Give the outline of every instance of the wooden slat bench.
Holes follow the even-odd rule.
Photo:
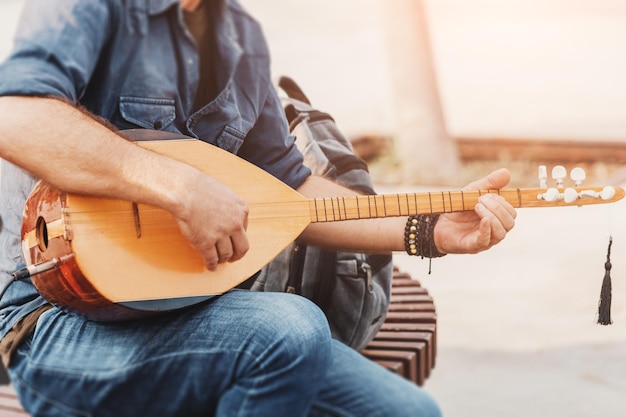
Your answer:
[[[26,416],[28,415],[24,409],[21,406],[13,389],[11,385],[0,385],[0,416],[5,417],[9,417]]]
[[[433,299],[421,285],[409,275],[394,268],[390,306],[386,319],[374,340],[361,353],[392,371],[400,374],[409,380],[421,386],[430,374],[435,365],[436,351],[436,313]]]
[[[391,301],[387,317],[376,337],[361,353],[365,356],[392,371],[419,385],[423,385],[434,367],[437,350],[436,343],[436,314],[433,299],[421,285],[407,274],[395,269],[392,284]],[[11,385],[0,385],[0,417],[15,417],[28,415],[21,406]]]

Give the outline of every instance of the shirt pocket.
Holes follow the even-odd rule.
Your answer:
[[[244,133],[228,125],[226,125],[219,136],[218,136],[215,144],[219,147],[232,153],[236,154],[243,143],[245,137]]]
[[[123,119],[135,125],[145,128],[159,130],[167,128],[175,119],[176,115],[175,106],[175,100],[171,99],[144,98],[136,97],[122,96],[119,103],[120,109],[120,113]]]

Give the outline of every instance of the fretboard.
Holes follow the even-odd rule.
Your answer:
[[[515,188],[496,190],[448,191],[359,196],[309,199],[311,222],[323,222],[391,217],[459,212],[473,210],[477,203],[480,196],[490,193],[500,195],[515,208],[536,207],[578,206],[582,205],[608,203],[621,199],[624,195],[624,191],[616,186],[616,195],[607,200],[598,197],[582,196],[572,203],[566,203],[562,197],[550,202],[543,197],[546,189],[541,188],[533,188],[525,189]],[[574,189],[579,193],[601,193],[602,187],[585,187]]]

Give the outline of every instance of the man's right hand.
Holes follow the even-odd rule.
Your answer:
[[[192,187],[183,187],[188,190],[178,199],[181,203],[173,213],[183,234],[189,241],[203,256],[207,269],[215,270],[219,263],[232,262],[242,258],[249,249],[249,243],[246,233],[248,215],[249,209],[246,201],[221,183],[206,175],[199,173],[197,180],[188,184]]]
[[[137,202],[162,208],[173,214],[183,234],[202,255],[208,269],[213,270],[221,263],[240,259],[250,249],[246,234],[248,207],[245,201],[221,183],[188,165],[145,149],[119,136],[91,115],[62,100],[49,98],[0,96],[0,157],[28,171],[33,175],[64,191]]]

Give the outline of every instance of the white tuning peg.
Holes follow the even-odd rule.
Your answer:
[[[544,199],[545,201],[552,202],[557,201],[561,196],[560,192],[555,188],[550,188],[546,190],[546,192],[539,195],[539,199]]]
[[[565,203],[570,204],[574,202],[578,199],[578,195],[577,191],[573,188],[572,188],[567,187],[564,191],[563,195],[563,199]]]
[[[611,186],[605,186],[602,191],[600,195],[600,196],[603,201],[606,201],[610,200],[615,196],[616,192],[615,188]]]
[[[545,165],[541,165],[538,167],[538,171],[539,187],[542,188],[547,188],[547,169]]]
[[[560,165],[553,167],[551,174],[552,178],[552,179],[556,180],[558,189],[563,187],[563,181],[565,177],[566,179],[567,173],[565,167],[564,167]]]
[[[577,167],[576,167],[571,170],[570,174],[570,178],[575,182],[576,187],[580,187],[582,185],[582,181],[586,179],[586,174],[583,168]]]

